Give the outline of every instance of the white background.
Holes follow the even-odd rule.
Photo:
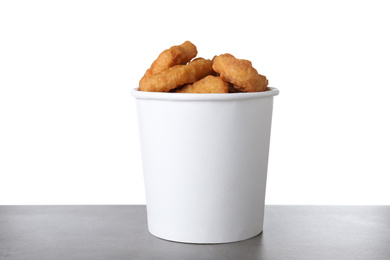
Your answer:
[[[198,56],[211,58],[215,55],[228,52],[238,57],[251,60],[260,73],[266,75],[271,85],[280,89],[280,95],[275,97],[266,204],[390,204],[390,134],[389,117],[390,71],[389,8],[384,1],[271,1],[260,4],[243,0],[230,3],[224,1],[81,1],[0,1],[0,204],[145,204],[135,102],[129,90],[138,86],[139,79],[162,50],[190,39],[198,48]]]

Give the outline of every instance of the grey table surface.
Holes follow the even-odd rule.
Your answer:
[[[94,259],[194,259],[198,260],[207,259],[373,259],[390,259],[390,206],[266,206],[263,233],[251,239],[233,243],[209,245],[186,244],[167,241],[155,237],[147,231],[146,208],[142,205],[103,205],[99,206],[0,206],[0,260],[27,259],[31,260]]]

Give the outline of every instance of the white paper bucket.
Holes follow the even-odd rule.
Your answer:
[[[271,125],[273,101],[273,97],[279,93],[278,89],[271,87],[269,91],[252,93],[206,94],[162,93],[132,90],[132,95],[136,98],[146,196],[148,226],[150,234],[168,240],[191,243],[223,243],[244,240],[255,236],[262,232],[263,227],[264,205]]]

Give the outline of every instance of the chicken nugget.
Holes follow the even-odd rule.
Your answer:
[[[256,92],[265,91],[268,85],[268,81],[265,76],[259,74],[255,68],[253,68],[251,62],[247,60],[237,59],[233,55],[229,54],[223,54],[213,58],[213,68],[215,72],[219,73],[221,78],[226,81],[232,83],[236,89],[240,91],[247,92]]]
[[[172,48],[164,50],[152,64],[150,68],[145,73],[144,77],[148,77],[154,74],[160,73],[160,72],[164,71],[169,68],[176,65],[184,65],[197,55],[197,50],[196,46],[189,41],[187,41],[180,45],[170,47]]]
[[[144,77],[140,80],[139,87],[139,91],[162,92],[167,92],[173,89],[186,84],[190,84],[199,80],[206,76],[214,73],[212,66],[212,61],[207,59],[199,58],[190,62],[186,65],[176,65],[166,70],[148,77]]]
[[[219,77],[214,77],[216,76],[209,75],[198,81],[192,84],[185,85],[185,86],[175,91],[177,93],[228,93],[229,87],[229,83],[228,83],[224,81]]]

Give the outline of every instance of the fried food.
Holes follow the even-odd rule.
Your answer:
[[[219,77],[209,75],[198,81],[192,84],[185,85],[185,86],[175,91],[177,93],[228,93],[229,87],[230,84],[224,81]]]
[[[180,45],[170,47],[171,48],[164,50],[152,64],[150,68],[145,73],[144,77],[148,77],[154,74],[156,74],[166,70],[171,67],[177,65],[182,65],[186,64],[197,55],[197,50],[196,46],[189,41],[187,41]]]
[[[268,85],[268,81],[265,76],[259,74],[256,69],[252,67],[252,63],[250,61],[236,58],[230,54],[223,54],[213,58],[213,70],[218,73],[222,79],[233,84],[235,88],[240,91],[247,92],[256,92],[265,91]]]
[[[139,86],[139,91],[162,92],[189,93],[226,93],[249,92],[257,92],[269,90],[268,85],[268,81],[266,77],[258,73],[249,60],[239,59],[228,53],[213,57],[212,61],[201,58],[195,58],[197,54],[197,49],[195,45],[188,41],[180,45],[170,47],[172,48],[164,50],[152,64],[140,81]]]
[[[146,77],[142,78],[139,84],[139,91],[163,92],[167,92],[173,89],[186,84],[190,84],[195,82],[205,77],[214,73],[212,66],[212,61],[201,58],[197,58],[186,65],[176,65],[165,70],[159,73]]]

